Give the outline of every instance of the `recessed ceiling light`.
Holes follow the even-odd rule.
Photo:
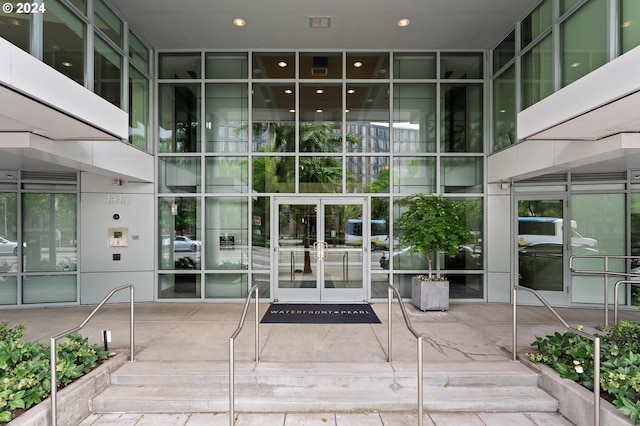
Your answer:
[[[410,20],[406,18],[401,18],[403,19],[398,20],[397,25],[401,27],[405,27],[409,25],[410,24]]]
[[[280,61],[278,64],[278,66],[282,68],[287,67],[288,63],[287,65],[287,62],[283,61]]]
[[[242,27],[246,25],[246,21],[244,19],[240,18],[234,18],[233,21],[233,23],[235,26]]]
[[[571,64],[572,69],[573,68],[576,68],[580,66],[582,64],[578,62],[575,62]]]
[[[64,67],[71,67],[74,65],[71,62],[65,61],[61,63]]]
[[[285,89],[285,94],[292,94],[293,92],[293,90],[289,89]]]
[[[622,24],[622,28],[627,28],[633,25],[633,21],[624,21]]]
[[[354,63],[354,67],[359,68],[363,66],[363,63],[361,61],[357,61]]]
[[[291,113],[295,113],[295,109],[290,109],[289,112]]]
[[[347,92],[349,94],[354,94],[355,92],[355,90],[353,89],[348,89]]]
[[[317,89],[316,92],[318,94],[323,94],[324,92],[324,90],[322,89]]]
[[[321,113],[324,111],[322,109],[318,109],[317,108],[316,113]]]

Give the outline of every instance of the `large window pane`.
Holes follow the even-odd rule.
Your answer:
[[[292,82],[284,84],[253,84],[253,91],[253,151],[272,152],[295,152],[295,86]]]
[[[163,274],[159,275],[158,290],[158,299],[164,299],[187,298],[201,298],[201,276],[198,274],[182,273],[180,274]]]
[[[631,256],[640,256],[640,194],[631,194],[631,218],[630,223],[631,245]],[[636,305],[640,305],[640,283],[632,285],[632,291],[631,304]],[[634,260],[631,264],[631,272],[638,274],[640,274],[640,260]]]
[[[546,0],[521,22],[521,47],[524,48],[550,27],[552,22],[552,0]]]
[[[493,113],[493,131],[492,152],[506,147],[516,143],[516,136],[515,132],[516,126],[516,100],[515,67],[511,66],[510,68],[494,80],[493,89],[494,110]]]
[[[248,192],[248,159],[244,157],[211,157],[206,159],[205,179],[206,193],[244,193]]]
[[[571,255],[591,254],[622,255],[626,254],[625,203],[625,194],[576,194],[571,197]],[[604,299],[603,283],[603,276],[586,276],[577,274],[572,276],[571,284],[573,289],[572,298],[572,303],[603,303]],[[592,259],[584,259],[576,262],[577,269],[584,270],[603,270],[604,265],[602,260]],[[612,260],[609,264],[609,269],[624,272],[626,268],[625,262]],[[611,276],[609,287],[609,304],[614,301],[614,284],[619,278]],[[620,292],[622,302],[626,301],[624,285]]]
[[[456,199],[463,202],[465,207],[465,215],[462,219],[471,229],[474,237],[472,241],[461,247],[455,256],[444,255],[444,269],[449,270],[481,270],[483,267],[483,248],[482,244],[483,238],[483,204],[481,200],[467,199],[463,201],[462,199]],[[477,294],[473,297],[482,297],[482,294],[478,295]]]
[[[300,157],[299,175],[300,183],[299,187],[301,193],[340,193],[342,190],[342,157]]]
[[[349,79],[386,79],[390,77],[389,70],[389,52],[379,53],[358,52],[356,53],[348,52],[346,62],[346,77]]]
[[[211,79],[243,79],[247,78],[248,72],[248,61],[246,53],[240,53],[226,52],[224,53],[207,53],[205,61],[206,70],[205,71],[206,78]]]
[[[636,0],[620,0],[620,53],[624,53],[632,49],[640,44],[640,3]]]
[[[102,0],[94,0],[94,25],[98,28],[110,39],[118,46],[122,47],[122,40],[123,24],[121,20],[106,6]]]
[[[253,78],[258,79],[264,78],[273,79],[277,79],[282,78],[291,79],[295,78],[295,54],[290,52],[284,53],[270,53],[254,53],[252,64],[253,68],[252,72]]]
[[[206,89],[205,122],[206,134],[206,151],[211,152],[248,152],[248,113],[247,84],[207,84]]]
[[[553,83],[553,62],[552,37],[548,36],[522,56],[522,109],[529,107],[552,93],[554,88]]]
[[[346,108],[347,152],[389,152],[389,103],[388,96],[389,84],[347,84]]]
[[[482,84],[441,84],[441,115],[442,119],[441,142],[441,151],[446,152],[483,152],[483,112]]]
[[[17,276],[12,276],[4,275],[0,273],[0,305],[13,305],[17,304],[18,299],[17,284]]]
[[[200,116],[201,90],[199,84],[161,84],[159,88],[159,144],[159,151],[163,153],[180,152],[199,152],[201,138],[200,129]]]
[[[301,53],[299,56],[300,65],[299,66],[299,75],[301,79],[338,79],[342,78],[342,53],[328,53],[314,52],[312,53]]]
[[[94,92],[121,109],[122,75],[122,56],[98,36],[96,36],[94,42],[95,42],[94,59]]]
[[[406,193],[408,194],[420,192],[427,193],[434,193],[436,189],[435,184],[436,172],[435,157],[396,157],[394,160],[394,192],[399,193]]]
[[[61,302],[77,302],[77,280],[76,275],[45,275],[43,276],[24,276],[22,284],[22,304],[46,303]]]
[[[243,270],[248,268],[248,201],[247,197],[233,198],[229,197],[221,198],[207,198],[206,203],[205,219],[206,269]]]
[[[606,62],[607,55],[607,0],[593,0],[588,2],[561,24],[561,47],[562,87],[568,85],[601,66]]]
[[[260,193],[292,193],[295,189],[295,157],[280,157],[264,156],[262,157],[253,157],[252,171],[253,177],[253,191]]]
[[[142,150],[149,152],[150,149],[148,129],[149,123],[149,80],[134,68],[130,65],[129,70],[129,142],[133,145]]]
[[[129,59],[145,72],[149,72],[149,51],[142,41],[134,34],[131,32],[129,32]]]
[[[512,31],[493,51],[493,73],[497,72],[515,57],[515,48],[516,44],[515,37],[515,31]]]
[[[159,76],[160,79],[197,79],[201,78],[201,53],[161,53],[158,60]]]
[[[441,189],[443,193],[481,193],[483,189],[483,157],[443,157],[441,160]]]
[[[49,272],[62,271],[75,271],[77,267],[77,198],[76,194],[52,193],[25,193],[23,197],[23,238],[25,246],[23,251],[24,259],[23,272],[34,272],[45,271]]]
[[[270,267],[271,249],[270,251],[271,244],[270,227],[271,223],[270,208],[270,199],[267,197],[253,197],[252,224],[252,269],[268,270]]]
[[[389,167],[390,169],[389,157],[381,156],[351,156],[346,158],[346,162],[347,172],[346,176],[347,182],[347,191],[357,193],[389,193]]]
[[[18,240],[17,215],[17,194],[14,192],[0,192],[0,279],[2,283],[2,274],[7,273],[14,273],[18,271],[18,257],[20,253],[20,249]],[[0,304],[2,299],[0,295]]]
[[[299,127],[300,137],[300,152],[342,152],[342,114],[343,110],[342,101],[342,84],[300,84],[300,123]]]
[[[441,53],[440,74],[442,79],[482,79],[483,75],[483,57],[481,53]]]
[[[158,208],[159,262],[159,268],[165,270],[191,270],[200,269],[202,248],[200,226],[200,203],[198,198],[180,197],[164,197],[159,199]]]
[[[228,299],[237,299],[246,298],[248,291],[248,274],[225,274],[220,273],[216,274],[207,274],[205,286],[205,298]]]
[[[199,157],[160,157],[158,160],[158,193],[193,193],[200,192],[201,186],[201,162]]]
[[[47,9],[44,15],[43,34],[43,62],[49,65],[63,74],[82,85],[85,83],[85,40],[86,28],[84,23],[57,0],[47,1]]]
[[[30,31],[31,15],[29,14],[17,13],[16,2],[11,1],[3,3],[13,5],[13,12],[9,13],[4,12],[0,14],[0,37],[1,37],[25,51],[30,53]]]
[[[436,97],[435,84],[396,84],[394,88],[394,152],[435,152],[436,144]]]
[[[399,79],[432,79],[436,78],[436,53],[394,53],[394,78]]]

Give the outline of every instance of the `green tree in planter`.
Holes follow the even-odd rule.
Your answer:
[[[395,222],[395,226],[400,230],[400,243],[409,247],[409,251],[413,253],[422,253],[426,255],[429,270],[428,279],[432,280],[432,256],[434,252],[443,252],[451,256],[455,255],[461,246],[473,240],[472,230],[466,223],[465,205],[461,202],[449,199],[439,195],[414,194],[399,201],[399,206],[407,208]]]

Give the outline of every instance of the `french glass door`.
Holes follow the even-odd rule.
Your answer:
[[[570,222],[565,207],[567,202],[565,197],[521,196],[516,200],[518,213],[515,228],[517,233],[516,276],[516,284],[536,290],[547,302],[556,305],[565,305],[569,304],[568,289],[568,263],[571,252],[571,225],[565,225]],[[535,296],[527,292],[519,292],[518,299],[524,303],[539,303]]]
[[[365,281],[366,262],[370,246],[369,226],[363,226],[360,239],[347,238],[347,224],[357,219],[361,224],[367,215],[365,198],[351,197],[349,199],[329,198],[277,197],[274,204],[277,214],[273,216],[278,218],[273,225],[276,244],[273,248],[275,261],[273,277],[278,277],[274,287],[274,299],[281,301],[316,302],[353,302],[367,300],[368,296]]]

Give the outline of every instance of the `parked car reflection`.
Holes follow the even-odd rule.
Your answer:
[[[458,253],[454,256],[448,257],[446,265],[447,269],[476,269],[481,268],[482,264],[481,249],[481,245],[472,246],[460,246]],[[428,269],[426,257],[424,253],[411,253],[409,246],[393,253],[394,269],[403,270],[421,270]],[[390,263],[390,252],[384,251],[379,261],[380,265],[383,269],[389,269]]]
[[[18,249],[18,243],[14,241],[9,240],[3,237],[0,237],[0,254],[10,254],[17,255]]]
[[[184,251],[195,252],[201,250],[201,242],[196,240],[192,240],[188,237],[184,236],[176,236],[173,243],[173,251]],[[168,251],[170,248],[170,239],[165,237],[162,241],[163,250]]]

